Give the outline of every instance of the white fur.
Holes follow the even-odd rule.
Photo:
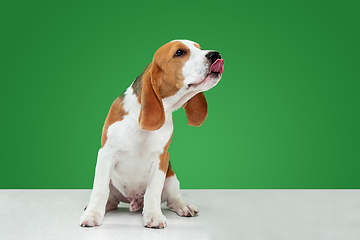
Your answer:
[[[165,178],[166,173],[159,169],[159,156],[164,152],[164,147],[169,141],[173,132],[172,112],[176,110],[197,93],[207,90],[216,85],[220,78],[209,78],[204,81],[209,71],[210,63],[205,57],[208,52],[195,47],[193,42],[186,40],[179,40],[189,47],[191,56],[182,69],[184,79],[184,86],[173,96],[163,99],[163,103],[165,111],[165,123],[161,128],[155,131],[139,130],[138,121],[140,110],[140,105],[130,86],[125,93],[123,104],[124,109],[128,114],[124,116],[123,120],[114,123],[108,128],[106,144],[99,150],[92,194],[87,208],[80,219],[80,226],[92,226],[101,225],[109,195],[109,184],[110,180],[125,198],[144,195],[143,217],[145,226],[160,228],[166,227],[166,220],[161,211],[160,205],[162,201],[166,201],[169,208],[181,216],[193,216],[199,212],[197,208],[187,204],[181,199],[179,182],[175,176]],[[196,84],[200,84],[189,87],[189,84]]]

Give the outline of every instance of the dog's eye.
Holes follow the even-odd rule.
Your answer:
[[[186,54],[186,51],[180,49],[180,50],[177,51],[174,55],[174,57],[182,56],[182,55]]]

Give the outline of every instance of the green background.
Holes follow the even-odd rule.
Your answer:
[[[214,49],[221,53],[225,61],[225,70],[220,84],[206,93],[209,107],[209,116],[201,128],[187,126],[184,110],[174,112],[175,131],[170,150],[170,160],[183,188],[360,188],[360,126],[359,1],[179,1],[36,1],[2,1],[0,5],[1,35],[1,149],[0,188],[91,188],[103,122],[113,100],[125,90],[151,60],[154,53],[162,44],[174,39],[190,39],[199,43],[203,49]]]

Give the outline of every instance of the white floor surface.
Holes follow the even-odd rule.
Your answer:
[[[276,240],[360,240],[360,190],[182,190],[183,199],[187,202],[196,205],[201,212],[197,217],[189,218],[180,217],[170,211],[163,205],[163,212],[167,219],[168,228],[162,229],[147,229],[142,226],[142,217],[141,212],[131,213],[127,204],[120,204],[118,209],[106,213],[102,227],[83,228],[78,225],[78,221],[89,198],[91,190],[0,190],[0,239],[6,240],[19,239],[51,240],[52,239],[76,240],[88,239],[100,240],[125,239],[134,240],[138,239],[171,240],[203,240],[207,239]]]

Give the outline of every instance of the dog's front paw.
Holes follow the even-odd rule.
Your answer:
[[[149,213],[151,214],[144,214],[144,218],[143,216],[144,222],[144,226],[148,228],[152,228],[161,229],[166,227],[167,225],[166,221],[166,217],[162,214],[155,214]]]
[[[170,210],[176,212],[179,216],[186,217],[192,217],[198,214],[199,212],[200,211],[196,207],[192,205],[182,204],[178,204],[170,208]]]
[[[82,215],[80,219],[80,226],[85,227],[87,227],[100,226],[102,223],[104,215],[103,213],[99,213],[94,211],[89,211],[87,208]]]

